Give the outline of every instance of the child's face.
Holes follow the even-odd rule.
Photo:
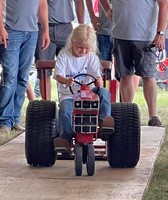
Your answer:
[[[84,56],[90,52],[91,50],[91,48],[87,45],[86,44],[79,42],[81,43],[77,42],[72,42],[72,55],[76,57],[80,57]]]

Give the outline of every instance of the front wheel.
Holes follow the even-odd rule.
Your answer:
[[[87,151],[88,149],[87,154],[87,158],[86,167],[88,176],[93,176],[95,171],[95,155],[94,148],[93,144],[88,144],[87,147]]]
[[[75,153],[74,159],[75,171],[76,176],[81,176],[82,174],[82,168],[83,154],[83,149],[81,145],[80,144],[76,144],[75,147],[74,151]]]

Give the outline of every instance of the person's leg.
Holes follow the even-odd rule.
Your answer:
[[[107,35],[97,34],[98,48],[100,52],[99,56],[100,58],[100,60],[105,61],[112,61],[112,47],[113,49],[112,37],[109,35]],[[110,80],[111,78],[111,72],[110,68],[107,72],[107,79]]]
[[[28,46],[27,47],[27,42],[25,40],[25,32],[11,31],[8,35],[9,42],[8,43],[8,48],[5,49],[4,54],[2,60],[4,80],[4,85],[0,85],[0,92],[1,96],[0,101],[0,126],[6,126],[10,128],[12,128],[15,123],[20,123],[20,119],[21,109],[25,96],[25,93],[27,86],[29,68],[31,65],[32,60],[34,53],[36,42],[37,37],[33,38],[32,42],[28,42]],[[22,59],[22,54],[26,48],[26,52],[27,51],[25,55],[26,58]],[[29,44],[30,48],[28,49]]]
[[[120,78],[120,92],[122,100],[122,102],[133,102],[135,92],[134,88],[133,77],[132,75],[127,75],[127,76]]]
[[[157,93],[157,91],[156,82],[154,78],[142,78],[143,82],[143,89],[144,95],[148,108],[149,118],[151,119],[152,117],[157,115],[156,110]]]
[[[143,85],[144,98],[145,98],[148,108],[149,120],[148,125],[153,126],[161,126],[161,123],[157,116],[156,106],[157,102],[157,90],[155,78],[156,66],[155,60],[156,60],[154,53],[144,51],[144,47],[149,45],[151,43],[149,42],[134,42],[134,55],[136,72],[135,73],[140,76],[142,77]]]
[[[139,85],[140,77],[136,75],[134,75],[133,78],[134,89],[134,93],[135,93]]]
[[[123,102],[132,102],[134,98],[134,94],[135,94],[133,78],[134,70],[134,65],[132,51],[131,42],[129,41],[124,40],[114,39],[114,46],[113,50],[115,61],[114,66],[115,64],[115,75],[116,79],[120,81],[120,91],[121,97]]]
[[[133,102],[134,96],[139,84],[139,78],[140,80],[139,76],[135,75],[131,75],[131,76],[122,77],[120,81],[120,87],[121,97],[123,102]]]
[[[27,93],[27,97],[29,100],[30,101],[34,100],[35,99],[35,95],[33,90],[31,86],[29,81],[28,80]]]
[[[39,83],[39,79],[37,78],[36,77],[34,89],[35,97],[40,97],[40,92]]]
[[[54,30],[54,27],[49,27],[50,39],[51,41],[49,46],[46,50],[42,50],[41,48],[42,44],[42,30],[41,26],[39,26],[38,39],[35,54],[35,61],[40,60],[53,60],[55,55],[56,50],[56,46],[54,42],[53,34]],[[45,79],[44,81],[43,71],[39,69],[37,71],[37,77],[39,80],[39,86],[42,99],[52,100],[51,99],[51,81],[50,76],[52,75],[52,71],[48,69],[45,70],[46,76],[46,84],[44,87]],[[46,97],[45,95],[46,93]]]
[[[112,37],[109,35],[107,35],[97,34],[98,48],[100,52],[100,60],[107,61],[105,60],[110,61],[112,60],[112,47],[113,49]]]
[[[13,127],[14,123],[14,117],[13,119],[14,109],[14,98],[16,87],[17,81],[17,77],[19,58],[19,49],[20,45],[18,41],[17,45],[15,42],[15,51],[13,51],[13,47],[11,44],[11,34],[9,34],[9,40],[8,46],[7,50],[6,48],[2,59],[3,75],[3,83],[4,84],[0,85],[0,95],[1,93],[0,102],[0,127],[7,126],[9,129]]]
[[[67,140],[70,145],[72,141],[73,132],[72,129],[72,119],[73,103],[73,99],[66,99],[62,101],[61,101],[60,105],[59,114],[59,129],[60,133],[59,134],[60,138]]]
[[[20,48],[19,61],[19,67],[17,77],[17,85],[14,97],[14,119],[15,125],[21,124],[20,123],[20,121],[21,109],[24,102],[25,96],[25,94],[27,87],[29,75],[29,71],[32,64],[35,50],[37,39],[37,32],[25,32],[23,36],[23,39],[22,44]]]

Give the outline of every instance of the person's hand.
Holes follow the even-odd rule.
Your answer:
[[[96,77],[96,80],[94,84],[95,84],[95,86],[100,88],[103,87],[103,81],[101,77]]]
[[[74,79],[72,78],[68,78],[66,81],[66,85],[68,86],[72,86],[73,82],[74,84]]]
[[[100,29],[101,25],[99,21],[99,18],[96,16],[94,16],[91,21],[91,22],[93,26],[94,30],[98,31]]]
[[[163,51],[164,48],[165,50],[165,39],[164,35],[160,35],[158,33],[155,37],[155,40],[154,38],[153,42],[155,45],[155,46],[158,50],[159,51]]]
[[[7,49],[8,38],[8,34],[5,28],[4,29],[4,25],[3,27],[0,27],[0,44],[3,44],[5,49],[6,47]]]
[[[42,48],[41,46],[42,50],[43,50],[47,49],[50,43],[50,39],[49,34],[46,30],[46,32],[43,32],[42,37]]]

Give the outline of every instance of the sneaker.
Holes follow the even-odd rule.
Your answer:
[[[55,146],[54,150],[58,152],[64,153],[68,152],[67,153],[71,154],[71,146],[69,142],[68,144],[68,141],[59,137],[58,137],[54,139],[54,148]]]
[[[4,126],[0,126],[0,130],[1,134],[3,132],[4,133],[8,133],[12,130],[8,127],[3,125]]]
[[[18,124],[16,124],[13,126],[13,130],[18,131],[25,131],[25,129],[22,125]]]
[[[161,127],[162,125],[160,121],[157,116],[153,116],[148,122],[148,126],[154,126]]]

